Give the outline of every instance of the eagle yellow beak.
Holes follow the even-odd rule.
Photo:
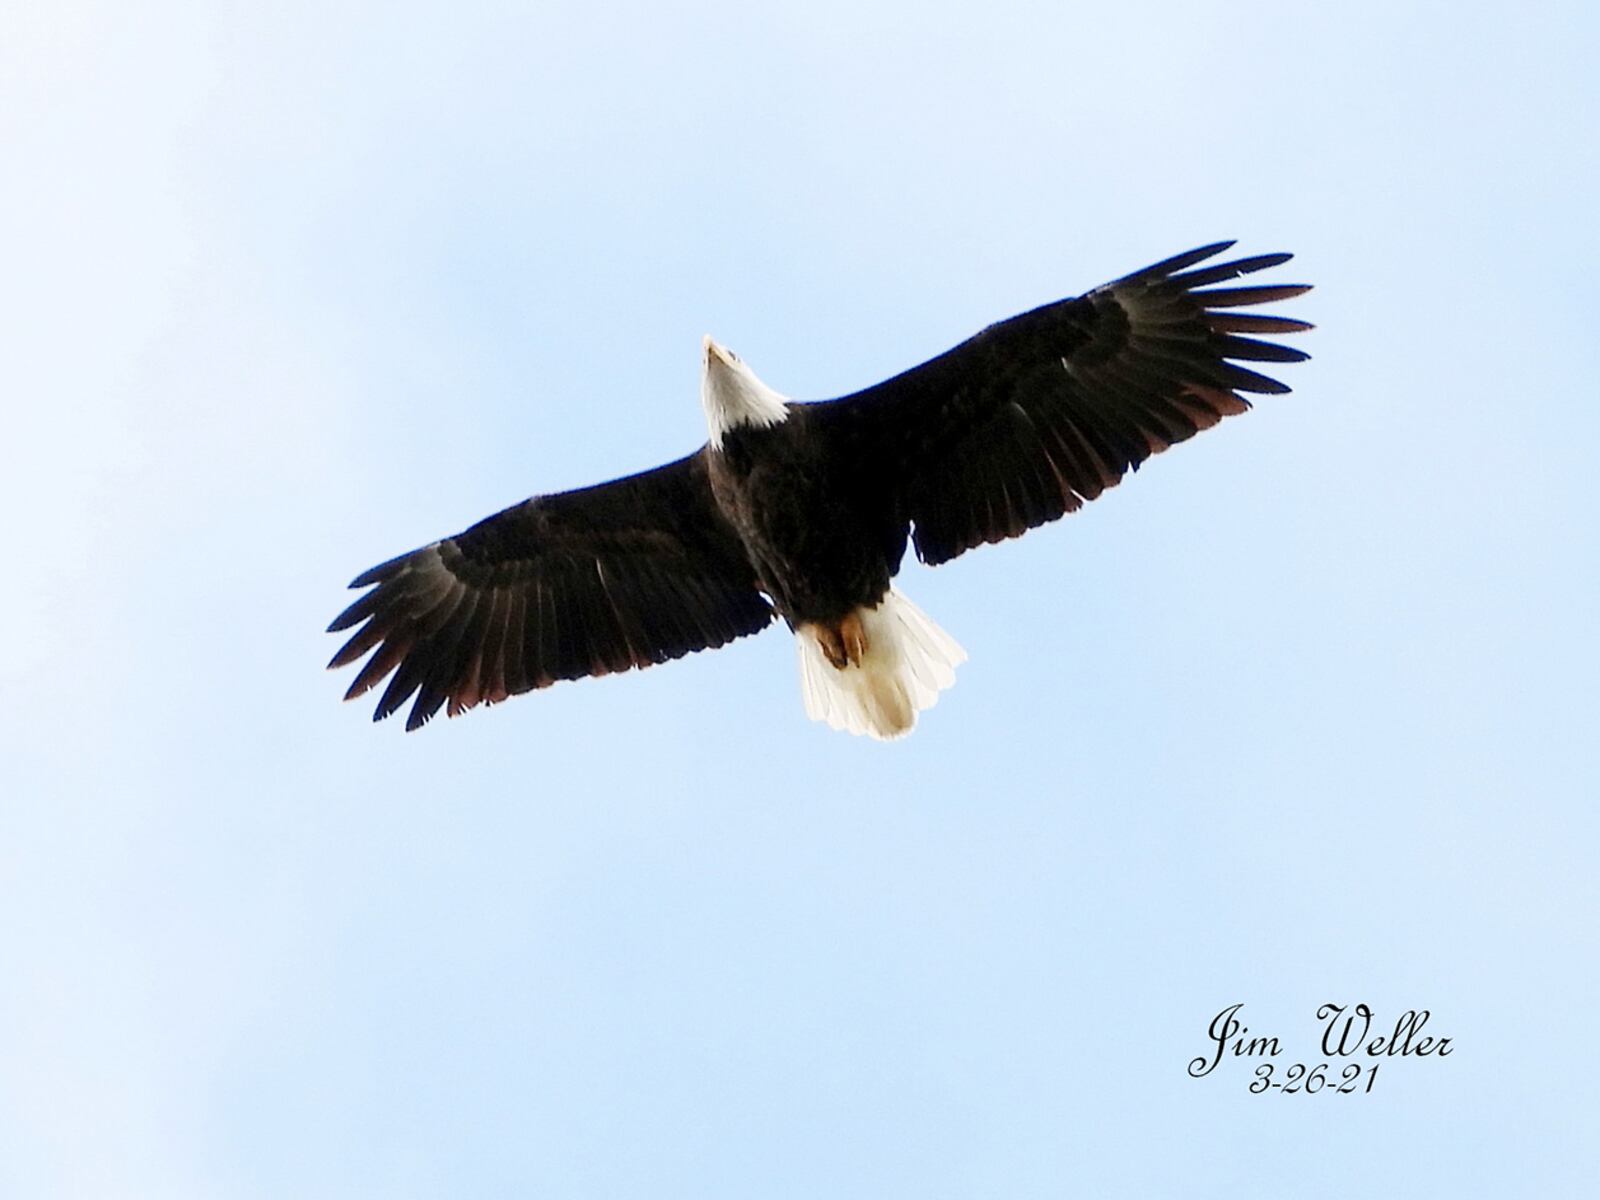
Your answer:
[[[714,360],[725,366],[731,365],[729,353],[713,340],[709,333],[703,337],[703,349],[707,363]]]

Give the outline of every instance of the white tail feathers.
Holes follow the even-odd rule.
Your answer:
[[[859,608],[867,648],[859,666],[834,667],[825,656],[814,630],[803,626],[797,633],[802,689],[807,716],[837,729],[885,740],[901,737],[912,731],[918,711],[932,707],[941,691],[954,685],[956,667],[968,658],[961,646],[906,597],[892,588],[875,608]]]

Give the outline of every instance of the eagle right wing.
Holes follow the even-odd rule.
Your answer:
[[[372,653],[347,692],[346,700],[363,694],[394,672],[373,717],[384,719],[416,694],[405,728],[417,729],[448,703],[450,715],[561,680],[646,667],[760,631],[774,618],[739,541],[713,502],[703,451],[653,470],[585,489],[533,498],[486,519],[465,531],[374,567],[353,581],[351,588],[372,587],[329,626],[332,633],[364,622],[328,665],[337,669]]]
[[[1230,360],[1291,363],[1308,357],[1301,351],[1240,334],[1288,334],[1311,328],[1305,321],[1239,310],[1296,296],[1310,289],[1298,284],[1210,288],[1289,260],[1283,253],[1195,267],[1233,244],[1220,242],[1166,260],[1075,298],[1056,302],[995,324],[943,355],[852,396],[808,406],[837,449],[867,477],[883,480],[887,501],[911,524],[919,558],[937,565],[978,545],[1010,538],[1076,510],[1114,485],[1151,455],[1250,407],[1240,393],[1287,393],[1288,387]]]

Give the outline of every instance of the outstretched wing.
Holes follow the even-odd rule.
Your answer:
[[[1283,393],[1289,388],[1232,360],[1291,363],[1308,357],[1302,351],[1240,335],[1292,333],[1312,328],[1302,321],[1238,310],[1303,294],[1304,285],[1207,287],[1287,262],[1289,254],[1271,254],[1191,269],[1233,245],[1223,241],[1171,258],[1076,298],[1050,304],[990,327],[943,355],[860,393],[811,407],[840,448],[884,479],[890,500],[913,525],[918,557],[934,565],[978,545],[1010,538],[1076,510],[1154,454],[1250,407],[1239,393]]]
[[[394,672],[373,717],[387,717],[415,693],[406,728],[416,730],[448,702],[450,715],[558,681],[643,667],[758,632],[774,617],[740,544],[713,502],[702,452],[650,471],[589,488],[527,500],[450,537],[372,568],[350,585],[373,588],[332,622],[330,633],[364,623],[328,665],[341,668],[372,652],[345,697],[360,696]]]

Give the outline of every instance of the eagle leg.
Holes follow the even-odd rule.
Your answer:
[[[859,611],[853,610],[835,623],[816,622],[811,624],[810,628],[828,662],[837,669],[842,670],[849,666],[861,666],[868,648],[865,630]]]
[[[848,664],[858,667],[862,665],[868,646],[865,627],[859,610],[852,610],[839,622],[839,633]]]

